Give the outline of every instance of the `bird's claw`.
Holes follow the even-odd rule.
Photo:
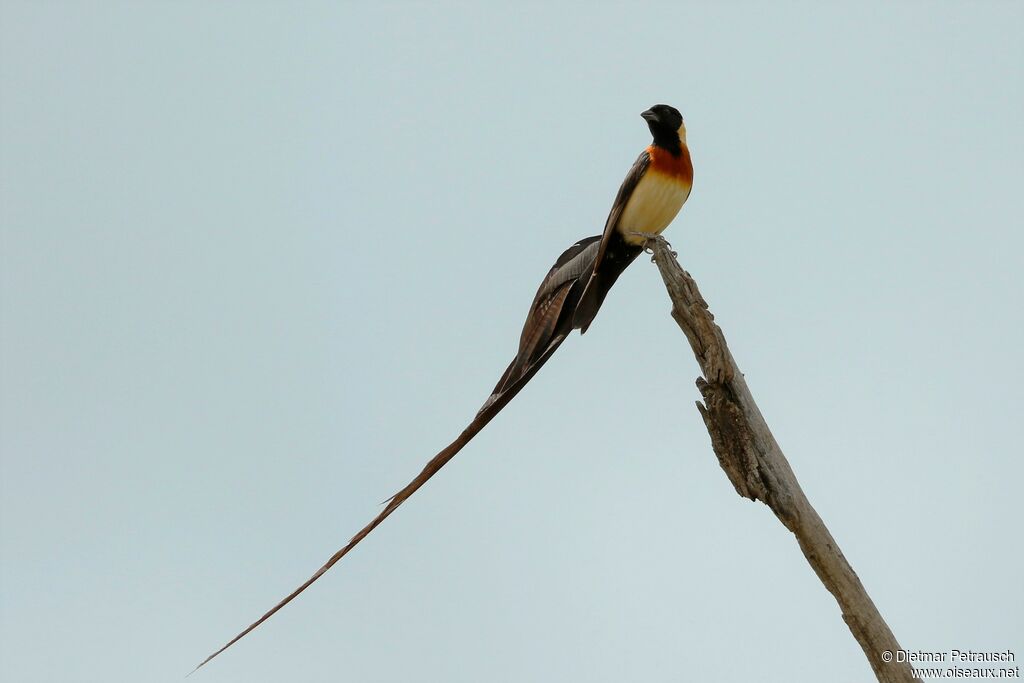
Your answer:
[[[642,248],[645,253],[652,255],[654,254],[653,247],[648,244],[651,242],[656,242],[661,241],[669,248],[673,257],[678,257],[678,253],[671,249],[672,245],[662,236],[656,233],[652,233],[638,232],[634,231],[629,233],[629,234],[643,239]]]

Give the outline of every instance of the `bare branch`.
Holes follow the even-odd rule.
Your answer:
[[[723,335],[693,279],[682,269],[666,241],[659,237],[647,241],[673,303],[672,315],[686,336],[704,375],[696,380],[703,400],[697,404],[720,464],[739,495],[765,503],[795,536],[806,559],[839,604],[844,620],[861,646],[879,682],[884,683],[906,683],[915,680],[908,662],[883,661],[883,652],[894,653],[901,648],[825,525],[804,494],[788,462],[760,412],[729,350]]]

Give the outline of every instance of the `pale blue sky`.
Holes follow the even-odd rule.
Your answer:
[[[0,679],[7,681],[174,681],[308,576],[469,421],[513,353],[526,309],[549,263],[575,239],[599,232],[618,185],[648,136],[639,112],[658,101],[676,105],[686,117],[696,176],[692,197],[667,234],[712,306],[756,398],[806,490],[905,648],[1011,649],[1024,656],[1021,520],[1024,252],[1024,6],[1019,3],[672,4],[542,5],[307,3],[1,3],[0,47]],[[436,478],[305,595],[189,680],[201,681],[840,681],[872,680],[864,657],[792,539],[765,507],[738,499],[716,462],[694,403],[696,368],[653,265],[642,258],[622,277],[587,336],[571,338],[522,395]]]

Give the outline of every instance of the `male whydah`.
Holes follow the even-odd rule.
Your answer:
[[[459,436],[430,460],[419,475],[387,501],[383,511],[359,532],[304,583],[195,668],[201,667],[254,629],[302,592],[343,557],[461,450],[526,384],[552,355],[574,328],[585,332],[595,317],[606,295],[620,274],[642,251],[646,240],[662,232],[675,217],[690,193],[693,171],[682,117],[675,108],[660,103],[641,113],[653,137],[652,143],[639,155],[619,189],[602,234],[580,240],[561,254],[542,282],[533,301],[521,335],[518,352],[475,417]]]

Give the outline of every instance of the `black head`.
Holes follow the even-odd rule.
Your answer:
[[[685,141],[685,129],[682,116],[674,107],[663,104],[658,104],[645,111],[641,115],[648,123],[649,128],[654,139],[655,144],[674,152],[680,149],[680,144]]]

